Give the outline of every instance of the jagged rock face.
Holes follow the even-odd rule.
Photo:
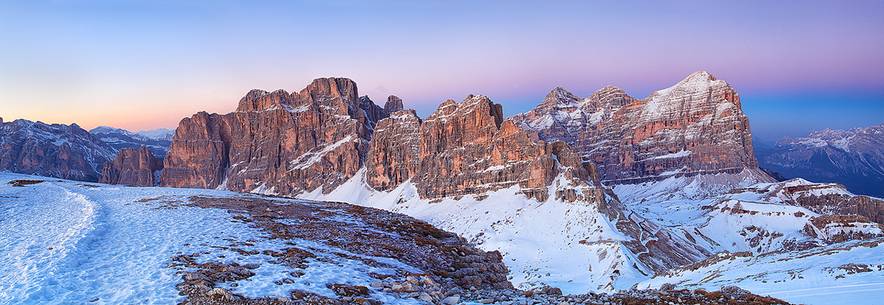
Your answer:
[[[384,110],[388,113],[392,114],[392,113],[403,110],[404,108],[402,100],[398,97],[394,95],[392,95],[388,97],[387,101],[384,106]]]
[[[565,141],[573,146],[584,158],[598,165],[604,183],[629,183],[661,179],[669,176],[727,172],[736,173],[746,168],[757,168],[757,163],[753,153],[748,120],[742,112],[738,94],[726,83],[705,72],[696,72],[672,87],[654,92],[647,98],[639,100],[631,97],[616,87],[605,87],[583,101],[561,88],[555,88],[536,109],[512,118],[518,125],[537,131],[544,139]]]
[[[252,191],[288,195],[309,191],[322,187],[322,191],[329,191],[354,175],[363,166],[363,157],[368,149],[368,142],[377,121],[387,116],[386,112],[366,97],[359,97],[356,85],[352,80],[340,78],[325,78],[315,80],[302,91],[290,94],[282,90],[271,92],[252,90],[240,102],[236,112],[223,115],[200,112],[181,121],[166,159],[161,183],[165,186],[211,188],[221,187],[236,191]]]
[[[99,182],[111,184],[119,184],[131,186],[154,186],[158,184],[157,180],[159,172],[163,167],[162,159],[156,158],[146,146],[139,148],[127,148],[121,150],[113,161],[106,164],[103,168]]]
[[[422,121],[416,114],[414,110],[403,110],[391,114],[389,118],[382,120],[377,124],[366,159],[366,165],[368,184],[378,190],[386,191],[394,188],[417,174],[420,164],[419,151],[420,139],[419,134]]]
[[[17,120],[6,123],[0,122],[0,170],[83,181],[98,181],[102,166],[114,157],[116,150],[98,139],[77,125],[48,124],[23,120]]]
[[[544,201],[550,196],[548,188],[559,174],[576,181],[597,181],[592,165],[582,164],[579,156],[571,151],[566,144],[559,142],[547,143],[539,139],[535,133],[523,130],[510,121],[504,121],[502,108],[486,97],[470,95],[461,104],[451,100],[446,101],[423,122],[411,111],[400,111],[378,125],[367,159],[367,182],[371,187],[381,190],[389,190],[408,180],[412,180],[416,185],[421,197],[430,200],[468,195],[481,195],[486,192],[518,185],[524,195]],[[590,188],[586,184],[587,192],[563,190],[552,195],[571,201],[582,200],[597,202],[602,196],[600,189]]]
[[[853,192],[884,198],[884,147],[884,124],[874,126],[845,130],[828,130],[816,131],[805,137],[785,140],[770,147],[756,147],[760,166],[788,178],[800,177],[817,182],[835,182],[843,184]]]

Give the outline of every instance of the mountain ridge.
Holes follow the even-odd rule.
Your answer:
[[[851,191],[878,197],[884,197],[884,159],[884,123],[875,125],[847,130],[827,129],[812,132],[803,137],[783,139],[769,147],[763,147],[757,150],[761,166],[789,178],[801,177],[820,182],[836,182],[846,185]]]

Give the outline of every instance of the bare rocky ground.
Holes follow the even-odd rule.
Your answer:
[[[421,303],[434,304],[709,304],[788,304],[782,300],[754,295],[738,288],[728,287],[716,292],[697,290],[678,290],[668,287],[658,290],[639,290],[608,294],[563,295],[557,288],[547,288],[530,291],[515,290],[507,278],[508,271],[499,252],[484,252],[468,244],[464,239],[407,216],[374,209],[333,202],[317,202],[281,199],[270,197],[241,196],[220,198],[191,197],[188,204],[205,208],[221,208],[229,211],[233,218],[259,228],[272,238],[284,241],[310,241],[342,249],[360,255],[346,255],[348,259],[359,260],[368,265],[385,264],[365,257],[390,257],[422,271],[418,273],[400,267],[394,274],[371,274],[374,279],[367,287],[332,282],[326,286],[336,294],[336,298],[299,290],[291,291],[289,297],[249,298],[217,286],[222,283],[239,281],[254,276],[258,266],[253,263],[199,261],[196,254],[184,254],[174,257],[172,267],[181,269],[182,281],[177,287],[185,299],[181,304],[384,304],[372,296],[379,291]],[[280,251],[268,250],[264,253],[294,269],[290,276],[297,279],[307,267],[308,261],[322,258],[311,250],[290,242],[290,247]],[[252,241],[234,241],[227,248],[243,255],[258,255],[246,247]],[[345,217],[351,220],[347,225],[329,219]],[[146,198],[145,202],[163,198]]]

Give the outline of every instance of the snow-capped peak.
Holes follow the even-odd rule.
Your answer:
[[[143,130],[136,132],[138,134],[144,137],[155,140],[171,140],[171,139],[175,132],[175,129],[171,128],[156,128],[158,129]]]

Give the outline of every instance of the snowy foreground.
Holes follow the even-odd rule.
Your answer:
[[[756,192],[732,193],[732,189],[752,186],[763,190],[784,184],[758,183],[741,175],[724,174],[699,178],[672,178],[658,182],[616,187],[615,192],[627,208],[627,213],[649,220],[678,238],[689,240],[709,253],[745,253],[749,255],[721,258],[718,254],[689,268],[674,270],[667,274],[654,276],[622,242],[631,239],[617,230],[612,220],[591,206],[554,201],[538,202],[519,195],[516,187],[488,193],[486,199],[469,196],[432,203],[419,199],[412,183],[404,183],[392,191],[380,192],[366,187],[361,173],[329,194],[314,192],[301,196],[309,199],[342,201],[379,208],[412,216],[463,236],[486,251],[501,251],[510,270],[510,280],[523,290],[550,284],[567,293],[612,292],[632,288],[658,288],[668,283],[677,287],[716,290],[726,286],[737,286],[761,295],[768,295],[791,302],[807,304],[877,304],[880,297],[884,297],[884,242],[877,224],[859,224],[852,229],[879,236],[870,240],[835,243],[801,251],[783,249],[786,245],[827,244],[825,240],[810,237],[801,232],[813,217],[820,215],[802,207],[786,204],[776,197],[766,197]],[[834,186],[817,192],[849,193],[842,188]],[[810,183],[796,180],[784,185]],[[842,228],[827,228],[835,233]]]
[[[306,241],[294,245],[317,255],[309,261],[296,281],[286,280],[293,269],[265,254],[292,246],[277,239],[269,239],[266,233],[233,218],[226,210],[179,205],[193,195],[231,197],[244,195],[221,191],[185,189],[119,187],[4,173],[0,173],[0,304],[175,304],[183,299],[175,285],[182,282],[181,271],[186,268],[174,266],[172,258],[179,255],[195,255],[197,262],[218,261],[235,261],[241,264],[252,263],[258,267],[251,270],[255,275],[243,280],[226,282],[220,286],[245,297],[287,296],[290,291],[298,289],[330,297],[336,296],[326,285],[332,283],[368,286],[373,279],[368,274],[390,274],[400,269],[420,271],[409,266],[384,258],[369,258],[383,263],[368,265],[364,259],[349,259],[345,250]],[[396,299],[379,291],[372,291],[372,297],[385,303],[418,304],[414,299]],[[14,188],[7,182],[19,179],[38,179],[46,182]],[[229,247],[233,241],[248,241],[247,245],[234,249]],[[239,249],[256,253],[247,256]],[[341,217],[340,222],[353,222]]]
[[[191,205],[192,197],[231,198],[238,200],[270,200],[259,196],[215,190],[119,187],[0,172],[0,304],[173,304],[184,300],[181,286],[187,273],[214,263],[248,265],[251,276],[218,282],[216,286],[247,299],[287,297],[293,291],[308,291],[320,297],[340,298],[330,284],[368,286],[371,299],[393,304],[418,304],[422,301],[376,286],[378,275],[426,273],[428,265],[415,258],[433,248],[404,249],[408,254],[366,255],[381,240],[404,241],[402,236],[384,231],[377,224],[402,222],[400,218],[381,218],[367,224],[368,217],[354,217],[328,205],[299,200],[273,199],[274,204],[308,207],[314,211],[303,217],[320,219],[344,231],[336,234],[379,234],[376,240],[363,236],[334,242],[307,240],[300,234],[280,239],[228,207]],[[355,180],[330,194],[305,194],[309,197],[344,200],[411,215],[467,238],[485,250],[500,250],[510,271],[509,279],[519,287],[528,288],[549,284],[569,293],[655,288],[674,283],[678,287],[716,290],[726,286],[738,286],[754,293],[806,304],[875,304],[884,294],[884,247],[879,239],[849,241],[792,251],[776,251],[788,244],[814,241],[799,231],[817,213],[751,192],[709,196],[701,181],[679,180],[614,189],[630,210],[690,239],[711,253],[722,253],[707,260],[653,277],[619,241],[630,239],[617,231],[593,206],[529,201],[512,189],[500,190],[481,200],[469,197],[432,203],[420,202],[409,184],[387,193],[367,189]],[[8,181],[31,179],[44,181],[18,188]],[[302,250],[310,255],[279,260],[278,253],[297,253]],[[288,215],[277,222],[297,224],[299,218]],[[858,227],[866,233],[881,233],[876,227]],[[303,268],[292,268],[291,259],[298,259]],[[316,227],[317,232],[327,232],[328,227]],[[755,185],[763,190],[775,185]],[[453,251],[440,251],[429,258]]]

